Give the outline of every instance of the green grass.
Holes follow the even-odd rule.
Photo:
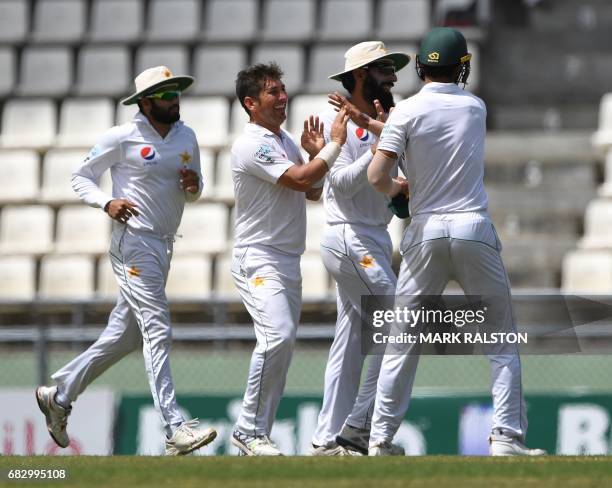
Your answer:
[[[389,458],[325,458],[291,457],[280,458],[190,457],[181,458],[117,457],[0,457],[1,487],[49,486],[88,487],[199,487],[308,487],[452,487],[572,488],[606,487],[612,485],[612,457],[552,457],[537,458],[433,457]],[[7,480],[7,468],[34,469],[66,469],[69,479],[61,481],[27,483]]]

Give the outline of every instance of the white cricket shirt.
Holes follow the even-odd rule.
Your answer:
[[[323,194],[326,213],[326,223],[333,224],[346,223],[386,227],[394,214],[387,207],[391,200],[384,194],[376,191],[369,184],[367,178],[367,169],[373,157],[370,148],[378,139],[374,134],[358,126],[349,119],[347,127],[347,139],[341,150],[340,154],[326,177]],[[319,119],[324,122],[325,141],[329,142],[331,127],[337,114],[334,109],[330,108],[319,114]],[[393,175],[397,176],[397,169]]]
[[[301,255],[305,250],[306,220],[305,193],[296,191],[277,184],[277,179],[294,164],[301,165],[303,161],[298,147],[288,132],[282,129],[280,136],[255,123],[247,123],[243,132],[232,145],[231,154],[232,175],[235,197],[235,249],[253,245],[268,246],[290,255]]]
[[[474,212],[486,212],[488,203],[483,181],[484,175],[484,150],[486,127],[486,107],[481,99],[451,83],[431,83],[427,84],[415,95],[398,103],[385,125],[378,148],[405,155],[405,161],[400,163],[408,181],[410,190],[410,215]]]
[[[81,199],[90,206],[102,208],[112,199],[124,198],[134,202],[140,215],[131,217],[126,224],[136,230],[149,231],[161,236],[175,235],[181,219],[185,201],[196,201],[202,191],[203,183],[201,172],[199,149],[195,133],[181,121],[175,123],[165,138],[161,137],[140,111],[131,122],[112,128],[103,135],[72,175],[72,187]],[[200,188],[197,195],[181,190],[179,170],[184,167],[194,170],[200,177]],[[101,175],[110,168],[112,183],[112,197],[98,187]]]

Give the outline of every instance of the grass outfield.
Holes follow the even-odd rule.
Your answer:
[[[449,457],[451,456],[398,458],[322,458],[300,457],[270,458],[210,457],[191,456],[183,458],[117,457],[0,457],[1,487],[49,486],[92,487],[213,487],[334,487],[450,487],[575,488],[604,487],[612,485],[612,457],[563,457],[523,458]],[[7,479],[7,468],[30,469],[66,469],[69,479],[47,482],[11,481]]]

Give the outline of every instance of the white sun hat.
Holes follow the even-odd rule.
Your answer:
[[[400,70],[410,62],[411,58],[408,54],[397,52],[389,52],[384,43],[380,41],[368,41],[357,44],[346,51],[345,56],[345,68],[342,72],[329,76],[330,79],[341,80],[342,75],[373,62],[378,60],[389,59],[394,63],[396,71]]]
[[[184,91],[196,80],[192,77],[186,75],[174,76],[169,68],[165,66],[156,66],[145,70],[136,77],[134,81],[136,90],[135,93],[120,102],[124,105],[128,105],[137,103],[139,99],[148,94],[154,93],[161,87],[165,87],[179,91]]]

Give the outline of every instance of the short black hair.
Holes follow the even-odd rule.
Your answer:
[[[250,113],[244,102],[246,97],[256,98],[264,88],[266,80],[280,80],[284,73],[276,62],[271,62],[267,64],[260,63],[252,65],[238,73],[235,83],[236,87],[236,94],[242,106],[250,117]]]
[[[356,81],[352,70],[348,72],[343,74],[342,73],[340,81],[347,92],[352,93],[355,88],[356,84]]]
[[[431,66],[420,64],[420,67],[423,71],[423,75],[431,79],[446,79],[453,80],[454,73],[458,66],[459,65],[439,66]]]

